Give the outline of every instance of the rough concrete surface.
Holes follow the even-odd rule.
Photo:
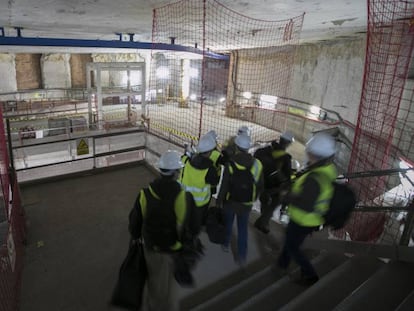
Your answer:
[[[120,265],[126,254],[129,236],[127,228],[129,212],[140,188],[148,184],[155,176],[146,166],[136,166],[113,169],[100,173],[58,180],[45,183],[33,184],[22,187],[22,195],[28,223],[28,240],[25,252],[20,311],[77,311],[118,310],[108,305]],[[206,255],[196,268],[194,272],[196,287],[192,289],[181,289],[179,296],[184,297],[205,286],[238,269],[231,252],[225,254],[219,245],[210,243],[203,232],[201,238],[205,248]],[[270,251],[271,245],[263,242],[263,234],[250,229],[248,262],[257,259],[264,252]],[[253,212],[252,219],[258,216]]]

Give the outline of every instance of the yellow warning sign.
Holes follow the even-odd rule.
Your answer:
[[[89,154],[89,148],[88,143],[86,139],[78,139],[77,142],[77,155],[82,155]]]

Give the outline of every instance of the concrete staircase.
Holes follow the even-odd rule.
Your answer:
[[[338,246],[331,249],[325,247],[324,250],[306,249],[320,277],[319,281],[313,285],[308,287],[295,283],[294,279],[299,276],[299,269],[295,267],[287,273],[275,266],[278,250],[274,250],[263,255],[243,268],[233,271],[216,281],[191,293],[180,300],[180,310],[187,311],[226,311],[230,310],[241,311],[255,310],[264,311],[269,310],[294,311],[311,310],[325,311],[366,310],[387,311],[394,310],[403,311],[414,310],[414,262],[404,261],[400,259],[388,259],[380,258],[373,253],[345,253],[348,249],[338,250]]]

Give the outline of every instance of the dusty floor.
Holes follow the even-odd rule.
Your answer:
[[[128,167],[114,169],[94,174],[57,180],[49,182],[22,186],[22,195],[28,221],[28,242],[25,252],[20,311],[82,311],[115,310],[107,305],[117,277],[119,267],[126,253],[129,235],[127,230],[128,214],[139,189],[154,178],[153,172],[141,164]],[[203,234],[202,239],[206,247],[206,255],[194,273],[197,286],[195,289],[182,289],[180,296],[184,296],[238,268],[234,263],[231,253],[223,253],[219,245],[209,243]],[[248,261],[256,259],[268,246],[262,243],[256,243],[256,239],[264,239],[252,229],[249,238],[249,250]]]

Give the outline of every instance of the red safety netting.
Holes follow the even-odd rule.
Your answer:
[[[409,77],[408,72],[413,51],[414,41],[414,2],[398,0],[368,0],[368,25],[365,68],[361,100],[352,151],[350,159],[349,172],[363,172],[396,168],[400,167],[402,159],[412,164],[414,163],[414,107],[413,103],[414,93],[414,77]],[[394,191],[401,180],[388,176],[374,176],[363,178],[356,178],[351,180],[351,184],[357,189],[361,205],[370,206],[399,206],[400,202],[385,202],[390,190]],[[375,241],[380,237],[388,222],[396,220],[384,213],[378,212],[370,213],[356,213],[346,228],[352,240],[367,241]]]
[[[262,107],[287,113],[287,106],[282,99],[290,96],[290,85],[296,46],[302,29],[303,15],[277,21],[268,21],[251,18],[240,14],[213,0],[183,0],[154,10],[153,21],[153,49],[150,77],[150,99],[147,109],[151,131],[166,136],[171,140],[181,143],[197,140],[199,136],[211,129],[216,130],[223,141],[236,133],[238,126],[246,124],[253,127],[253,140],[267,140],[276,138],[273,130],[283,130],[286,122],[286,113],[276,121],[274,115],[263,112],[258,121],[251,117],[252,109]],[[160,44],[166,44],[170,50],[160,51]]]
[[[3,201],[0,207],[0,303],[0,310],[9,311],[13,311],[18,310],[18,306],[20,291],[21,277],[23,262],[23,255],[25,236],[25,226],[24,215],[20,199],[19,187],[16,180],[10,186],[9,166],[9,161],[7,143],[4,127],[2,110],[0,107],[0,163],[1,195]]]

